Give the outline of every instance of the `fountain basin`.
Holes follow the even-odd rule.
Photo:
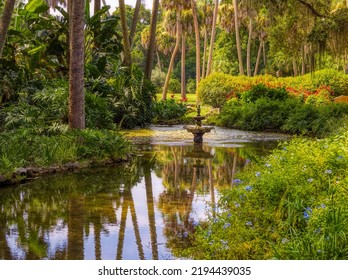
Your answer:
[[[184,130],[185,129],[189,132],[191,132],[194,136],[194,138],[193,139],[194,143],[199,144],[203,142],[203,135],[206,133],[210,132],[210,131],[215,128],[211,126],[206,126],[204,127],[196,125],[186,125],[188,126],[184,126]]]

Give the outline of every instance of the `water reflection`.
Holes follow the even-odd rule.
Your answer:
[[[212,146],[196,147],[189,145],[140,145],[136,162],[107,168],[81,171],[76,173],[62,174],[40,178],[20,186],[0,189],[0,259],[171,259],[180,257],[180,250],[190,245],[190,236],[199,220],[204,218],[208,211],[212,212],[209,205],[214,205],[217,200],[218,190],[231,184],[236,172],[244,165],[247,159],[254,160],[261,154],[270,149],[265,143],[259,144],[248,143],[243,146],[216,147]]]

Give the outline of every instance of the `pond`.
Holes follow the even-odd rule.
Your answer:
[[[205,135],[203,146],[193,146],[192,136],[179,126],[159,126],[148,129],[132,131],[126,134],[134,143],[134,161],[113,166],[84,170],[68,173],[45,176],[15,187],[0,188],[0,259],[102,259],[106,260],[123,259],[127,260],[146,259],[181,259],[180,251],[190,245],[190,235],[199,221],[214,213],[221,188],[231,187],[234,176],[245,164],[267,154],[282,140],[287,139],[287,136],[269,133],[255,133],[217,128],[212,132]]]

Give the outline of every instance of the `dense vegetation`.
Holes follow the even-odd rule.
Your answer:
[[[219,213],[197,227],[194,238],[189,237],[194,243],[192,249],[187,251],[189,256],[198,259],[347,259],[348,255],[347,246],[347,233],[348,211],[346,200],[348,195],[346,186],[348,173],[347,132],[344,131],[323,140],[313,140],[298,138],[282,145],[269,156],[257,162],[252,162],[234,179],[232,188],[225,189],[217,207]]]

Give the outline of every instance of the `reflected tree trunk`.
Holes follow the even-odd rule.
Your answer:
[[[212,211],[213,209],[213,217],[215,218],[216,215],[215,198],[214,186],[213,181],[214,183],[213,174],[212,165],[212,161],[210,158],[208,162],[209,174],[209,183],[211,199],[211,203],[213,206]]]
[[[83,195],[72,194],[69,200],[68,229],[68,243],[67,260],[84,260],[84,216],[85,208],[84,206],[85,200]]]
[[[9,260],[13,259],[10,248],[7,241],[6,234],[6,230],[4,227],[0,229],[0,260]],[[3,225],[6,223],[2,223]]]
[[[101,221],[101,217],[99,217],[99,218],[94,224],[94,229],[95,247],[95,259],[97,260],[101,260],[101,228],[102,226]]]
[[[144,252],[143,250],[140,232],[138,224],[136,212],[135,208],[134,201],[131,190],[129,193],[130,209],[132,220],[134,230],[136,241],[137,246],[140,260],[144,260],[145,258]]]
[[[126,225],[128,210],[129,202],[125,195],[124,194],[122,205],[120,228],[119,230],[118,243],[116,256],[116,260],[122,260],[123,252],[124,241],[125,235]]]
[[[148,210],[148,214],[150,233],[152,252],[152,259],[154,260],[158,260],[157,236],[155,216],[154,205],[153,195],[152,184],[151,172],[150,167],[148,163],[145,163],[144,168],[145,185],[146,189],[146,194]]]

